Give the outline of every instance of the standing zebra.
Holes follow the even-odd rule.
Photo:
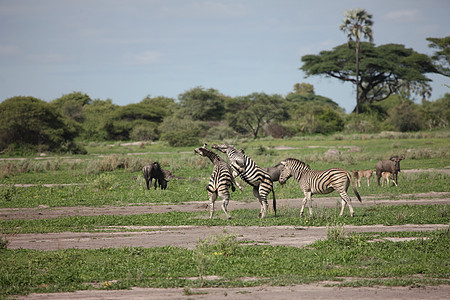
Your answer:
[[[230,197],[229,188],[231,188],[234,193],[235,189],[234,184],[236,184],[242,191],[242,189],[235,181],[230,167],[227,162],[218,155],[212,151],[206,148],[206,143],[203,146],[195,149],[194,151],[201,156],[207,157],[210,159],[214,166],[207,188],[208,193],[209,197],[210,215],[210,219],[214,218],[213,217],[214,211],[214,205],[215,201],[219,196],[222,200],[222,209],[226,215],[229,220],[231,217],[228,213],[227,208],[229,201]]]
[[[341,195],[341,207],[340,216],[342,216],[344,211],[345,205],[349,205],[350,214],[353,218],[354,214],[350,198],[347,193],[348,186],[351,185],[359,201],[361,202],[361,197],[354,186],[349,172],[343,169],[338,168],[334,168],[322,171],[311,170],[309,165],[295,158],[289,158],[281,162],[285,166],[280,176],[280,182],[286,182],[292,175],[297,180],[305,196],[303,200],[300,215],[302,217],[306,202],[309,200],[309,211],[312,216],[312,201],[311,196],[314,194],[327,194],[335,190]]]
[[[211,147],[227,154],[232,168],[233,168],[233,176],[238,175],[247,183],[253,187],[253,193],[259,201],[261,205],[261,209],[259,215],[260,219],[265,217],[268,206],[267,196],[272,190],[273,198],[273,209],[276,216],[276,200],[272,182],[269,174],[257,165],[254,161],[244,154],[242,150],[237,150],[234,146],[222,144],[223,145],[217,145],[213,144]]]

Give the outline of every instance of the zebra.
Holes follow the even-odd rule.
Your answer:
[[[351,200],[347,193],[348,186],[351,185],[356,196],[361,203],[361,198],[352,182],[350,173],[344,169],[338,168],[334,168],[321,171],[315,170],[311,170],[309,165],[295,158],[289,158],[281,162],[285,166],[280,176],[280,182],[286,182],[292,175],[297,180],[305,196],[303,200],[300,213],[300,217],[303,217],[303,213],[306,202],[309,200],[309,211],[312,216],[312,201],[311,196],[314,194],[327,194],[335,190],[340,194],[341,200],[341,207],[340,216],[342,216],[344,211],[345,205],[348,204],[351,216],[354,216]]]
[[[233,169],[233,176],[235,177],[238,175],[247,183],[253,187],[253,193],[260,203],[261,207],[259,217],[264,218],[266,214],[268,206],[267,196],[272,190],[273,198],[273,209],[276,216],[276,199],[272,181],[269,174],[261,168],[241,150],[237,150],[234,146],[225,144],[219,145],[213,144],[211,147],[227,154],[230,161],[230,164]]]
[[[227,162],[218,155],[212,151],[206,148],[207,144],[206,143],[201,147],[195,149],[193,151],[201,156],[208,157],[214,165],[213,171],[206,189],[207,189],[209,197],[210,217],[212,220],[214,212],[214,205],[215,201],[219,196],[222,200],[222,209],[226,215],[228,219],[232,219],[227,210],[230,197],[229,188],[231,187],[232,191],[235,192],[235,185],[239,187],[242,192],[242,187],[235,182],[231,169]]]

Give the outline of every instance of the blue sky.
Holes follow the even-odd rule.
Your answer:
[[[86,93],[93,99],[112,99],[113,103],[120,105],[139,102],[147,96],[163,96],[175,98],[193,87],[213,88],[228,96],[242,96],[257,92],[286,95],[298,81],[314,84],[316,94],[331,98],[349,113],[353,108],[355,103],[354,86],[337,80],[320,77],[307,77],[300,71],[302,55],[315,54],[346,42],[347,36],[339,30],[345,10],[363,8],[373,15],[374,44],[398,43],[421,53],[432,54],[433,50],[428,47],[427,37],[444,37],[450,35],[450,0],[379,0],[375,1],[331,0],[302,1],[298,0],[92,0],[0,0],[0,102],[12,96],[31,96],[50,101],[74,91]],[[442,76],[432,75],[433,101],[449,91],[450,80]]]

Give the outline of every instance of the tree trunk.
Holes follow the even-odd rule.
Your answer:
[[[359,96],[359,42],[357,39],[356,46],[356,112],[358,115],[360,111],[359,107],[360,103]]]

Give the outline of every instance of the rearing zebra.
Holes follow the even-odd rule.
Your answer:
[[[276,200],[272,182],[269,174],[257,165],[254,161],[244,154],[242,150],[237,150],[234,146],[222,144],[223,145],[217,145],[213,144],[211,147],[227,154],[230,161],[230,164],[233,169],[233,176],[238,175],[247,183],[253,187],[253,193],[260,203],[261,207],[259,217],[264,219],[268,206],[267,196],[272,190],[273,198],[273,209],[276,216]]]
[[[303,200],[300,215],[302,217],[306,202],[309,200],[309,211],[312,216],[312,209],[311,196],[314,194],[327,194],[335,190],[341,195],[341,207],[340,216],[342,216],[344,211],[345,205],[349,205],[350,214],[353,218],[354,214],[350,198],[346,192],[350,183],[357,198],[361,203],[361,197],[354,186],[348,171],[338,168],[334,168],[322,171],[311,170],[309,165],[295,158],[289,158],[281,162],[285,166],[280,176],[280,182],[286,182],[292,175],[297,180],[305,196]]]
[[[219,196],[222,200],[222,209],[226,215],[229,220],[231,217],[228,213],[227,208],[229,201],[230,197],[229,188],[231,187],[232,191],[235,191],[234,183],[242,190],[242,188],[235,181],[230,167],[227,162],[218,155],[212,151],[206,148],[206,143],[203,146],[195,149],[194,151],[201,156],[208,157],[214,165],[213,170],[207,188],[209,198],[210,214],[210,219],[214,218],[213,217],[214,211],[214,205],[215,201]]]

